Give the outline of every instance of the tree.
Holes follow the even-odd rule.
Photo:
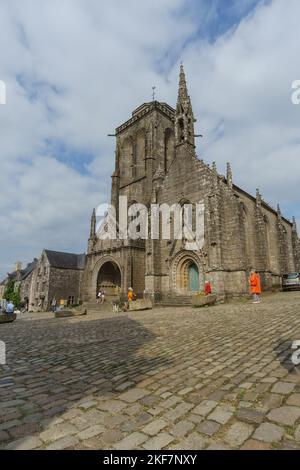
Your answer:
[[[17,290],[15,288],[15,283],[13,280],[9,280],[11,281],[8,281],[6,288],[4,292],[4,296],[3,297],[8,301],[12,301],[16,307],[19,307],[21,302],[19,290],[20,290],[19,286]]]
[[[3,297],[8,301],[12,300],[12,298],[14,294],[14,282],[13,280],[9,280],[6,286]]]

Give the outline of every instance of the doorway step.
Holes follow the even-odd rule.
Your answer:
[[[165,306],[192,306],[194,296],[190,295],[167,295],[162,298],[162,300],[156,302],[156,305]]]
[[[84,302],[82,306],[83,309],[86,309],[88,314],[94,313],[98,313],[105,312],[109,310],[110,312],[112,309],[112,304],[111,299],[107,299],[103,304],[100,304],[95,301]]]

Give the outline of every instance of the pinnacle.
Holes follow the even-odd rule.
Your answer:
[[[189,98],[186,81],[184,69],[182,64],[180,65],[179,84],[178,97],[178,101],[182,101],[189,100]]]

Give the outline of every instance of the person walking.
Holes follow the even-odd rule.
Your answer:
[[[56,310],[57,302],[55,298],[54,297],[51,303],[51,308],[54,313]]]
[[[206,296],[212,294],[212,290],[211,285],[209,281],[205,281],[205,285],[204,292]]]
[[[9,301],[6,306],[5,311],[6,314],[11,315],[9,314],[14,314],[14,311],[15,307],[12,301]]]
[[[132,287],[130,287],[128,288],[127,297],[127,302],[125,302],[123,307],[123,311],[128,311],[129,309],[130,301],[131,303],[134,299],[135,301],[135,295]]]
[[[100,289],[97,295],[97,303],[101,303],[102,299],[102,292]]]
[[[261,298],[260,298],[262,290],[261,287],[261,282],[259,273],[257,272],[253,269],[251,269],[249,281],[251,291],[253,298],[253,303],[257,304],[261,302]]]
[[[134,297],[134,292],[132,287],[129,287],[128,290],[127,296],[128,302],[129,302],[133,301]]]

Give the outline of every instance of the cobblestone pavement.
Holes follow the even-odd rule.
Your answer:
[[[262,304],[255,305],[248,301],[242,300],[203,309],[183,308],[163,308],[150,311],[114,315],[110,312],[73,318],[55,319],[52,314],[25,314],[14,323],[0,325],[0,340],[5,341],[7,349],[7,365],[0,367],[0,447],[11,449],[276,449],[300,449],[300,371],[291,362],[291,341],[300,339],[300,292],[266,295]]]

